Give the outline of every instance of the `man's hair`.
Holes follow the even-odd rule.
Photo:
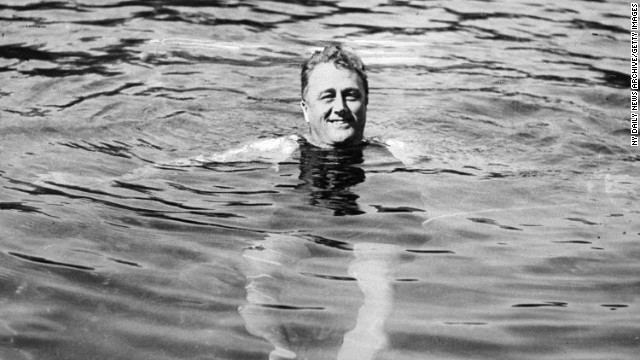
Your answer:
[[[303,101],[308,87],[308,81],[311,73],[318,64],[325,63],[333,63],[337,68],[350,70],[355,72],[360,78],[363,84],[365,92],[365,101],[368,102],[368,94],[369,90],[368,85],[367,76],[365,72],[365,66],[359,56],[353,52],[345,49],[340,45],[332,45],[324,48],[324,51],[315,51],[313,55],[306,61],[302,64],[301,79],[301,94]]]

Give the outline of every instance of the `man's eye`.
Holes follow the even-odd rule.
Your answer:
[[[346,99],[352,101],[359,100],[360,98],[359,94],[355,93],[350,93],[346,95]]]
[[[331,99],[332,99],[335,97],[331,94],[323,94],[325,95],[321,95],[320,99],[326,100]]]

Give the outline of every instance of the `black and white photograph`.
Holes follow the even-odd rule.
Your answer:
[[[0,360],[637,360],[640,356],[640,150],[638,146],[640,21],[638,3],[613,0],[0,0]]]

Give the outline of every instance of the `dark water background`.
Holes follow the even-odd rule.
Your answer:
[[[390,251],[388,314],[382,326],[388,342],[375,359],[636,359],[640,351],[640,153],[629,145],[629,2],[618,1],[26,1],[3,0],[0,9],[0,359],[267,359],[273,344],[249,328],[238,308],[247,305],[247,250],[284,243],[306,252],[280,275],[281,306],[261,310],[252,320],[267,333],[283,327],[300,359],[334,359],[344,335],[356,326],[365,298],[350,270],[356,246],[379,244]],[[403,139],[419,161],[406,167],[374,147],[355,160],[343,154],[306,153],[279,165],[245,162],[185,167],[160,166],[165,162],[215,153],[254,140],[307,131],[298,107],[299,64],[314,50],[330,42],[346,43],[362,55],[370,70],[369,136]]]

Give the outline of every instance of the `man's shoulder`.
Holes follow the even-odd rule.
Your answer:
[[[245,162],[260,161],[274,163],[286,160],[299,148],[299,143],[302,138],[297,135],[290,135],[274,138],[252,141],[238,147],[219,153],[208,155],[200,155],[195,160],[200,163],[215,162]]]
[[[395,138],[384,139],[376,137],[369,139],[370,143],[380,147],[384,147],[396,159],[400,161],[407,166],[411,166],[424,159],[417,150],[416,147],[402,140]]]
[[[276,138],[272,138],[253,142],[247,145],[249,149],[260,151],[273,151],[285,153],[291,153],[296,150],[299,146],[300,141],[303,139],[301,136],[295,135],[289,135]]]
[[[191,159],[186,159],[174,161],[170,163],[171,165],[182,166],[188,166],[206,163],[215,163],[249,162],[258,161],[276,164],[292,158],[295,152],[299,150],[302,144],[309,144],[304,137],[297,135],[288,135],[279,137],[251,141],[242,145],[222,152],[205,155],[204,154]],[[374,138],[369,138],[366,141],[366,146],[373,150],[378,149],[390,153],[396,159],[400,161],[407,166],[412,165],[419,161],[422,157],[417,153],[416,148],[401,140],[392,138],[388,139]]]

